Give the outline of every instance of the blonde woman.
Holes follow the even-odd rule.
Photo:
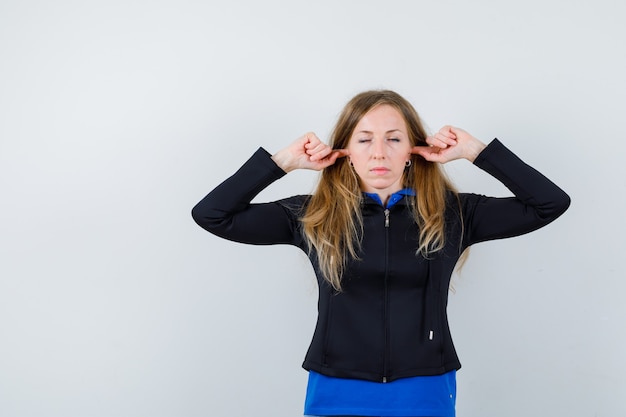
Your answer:
[[[261,147],[241,168],[198,203],[192,213],[197,224],[215,235],[247,244],[293,244],[308,254],[319,283],[318,320],[303,366],[310,373],[305,402],[305,414],[322,416],[455,416],[456,372],[461,366],[452,342],[446,311],[451,274],[465,250],[474,243],[524,234],[550,223],[569,207],[570,197],[544,176],[520,160],[496,138],[487,145],[458,127],[446,126],[428,137],[412,104],[393,91],[379,90],[357,94],[343,109],[328,145],[309,132],[272,156]],[[444,176],[440,164],[464,158],[502,182],[515,197],[497,198],[457,192]],[[253,205],[250,201],[265,187],[296,168],[322,171],[316,193]]]

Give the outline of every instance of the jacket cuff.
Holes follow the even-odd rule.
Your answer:
[[[276,176],[276,179],[283,177],[287,174],[284,170],[277,165],[271,157],[272,156],[267,150],[260,146],[250,159],[257,161],[270,171],[274,175]]]
[[[473,163],[478,167],[483,168],[485,164],[485,162],[492,158],[494,154],[495,155],[504,150],[507,151],[509,150],[500,142],[498,138],[494,138],[491,142],[488,143],[486,147],[482,150],[476,158]]]

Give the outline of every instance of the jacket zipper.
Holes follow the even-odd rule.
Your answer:
[[[383,371],[382,383],[387,383],[388,361],[389,354],[388,349],[389,336],[388,315],[388,290],[389,256],[389,225],[390,221],[389,219],[390,211],[387,207],[384,211],[385,219],[384,223],[385,229],[385,265],[384,288],[384,348]]]

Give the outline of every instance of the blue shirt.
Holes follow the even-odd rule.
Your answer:
[[[456,371],[451,371],[442,375],[409,377],[385,383],[354,379],[330,377],[310,370],[303,414],[321,416],[344,415],[375,416],[395,417],[400,416],[422,416],[455,417],[456,389]],[[386,208],[390,208],[407,195],[416,195],[412,189],[403,189],[391,195]],[[382,205],[379,195],[373,193],[364,193]]]
[[[422,376],[403,378],[386,383],[326,376],[310,370],[304,409],[304,415],[327,416],[337,415],[380,416],[408,416],[455,417],[456,389],[456,370],[441,375],[433,376]]]

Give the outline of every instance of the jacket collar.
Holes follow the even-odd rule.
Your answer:
[[[390,197],[386,207],[384,208],[390,208],[396,204],[400,202],[405,203],[404,196],[415,196],[416,194],[414,190],[410,188],[404,188],[392,194]],[[364,198],[364,203],[369,204],[374,203],[383,206],[383,204],[379,196],[375,193],[371,193],[363,192]]]

